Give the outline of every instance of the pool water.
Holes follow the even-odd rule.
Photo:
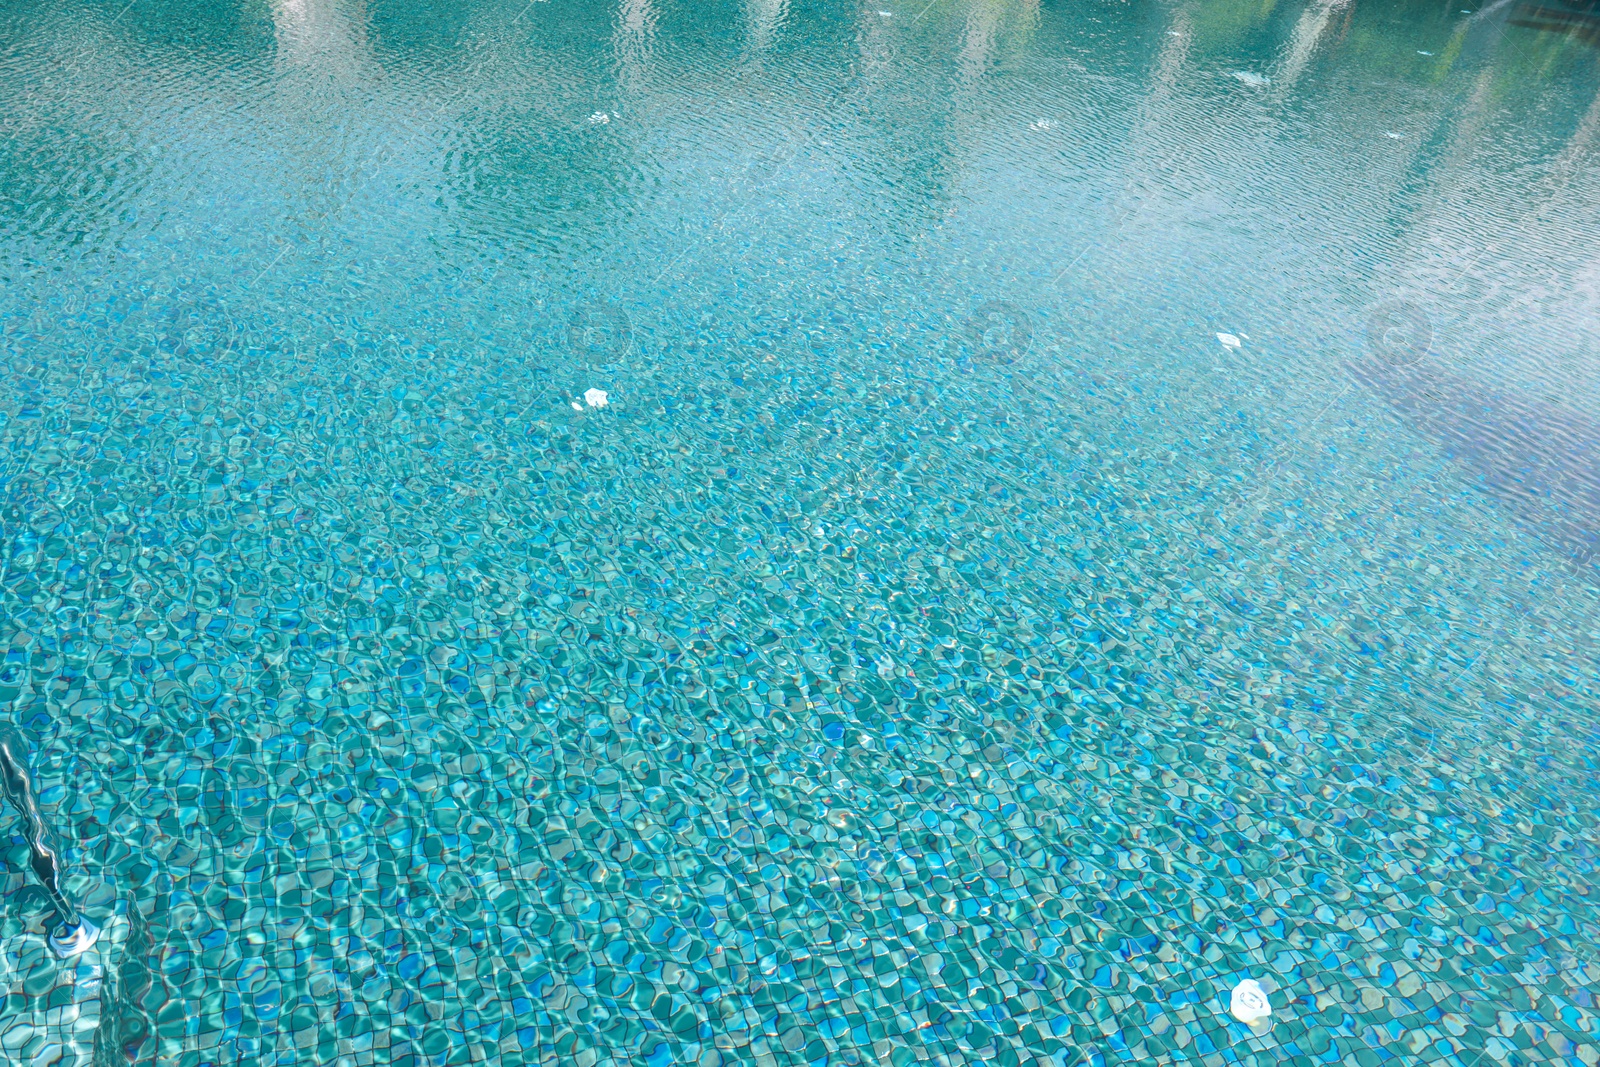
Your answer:
[[[1600,1058],[1597,862],[1600,471],[1600,33],[1586,7],[1549,0],[1369,4],[1348,0],[753,0],[728,2],[0,0],[0,699],[34,741],[44,809],[67,845],[73,895],[138,913],[95,1054],[102,1064],[1046,1065],[1594,1065]],[[47,1009],[53,957],[11,958],[0,1040],[9,1062],[50,1063],[56,1038],[21,1019]],[[48,912],[8,813],[0,936],[26,942]],[[1229,1015],[1231,989],[1259,981],[1273,1014],[1253,1029]]]

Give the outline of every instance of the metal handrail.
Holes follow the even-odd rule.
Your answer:
[[[32,868],[55,907],[59,924],[49,936],[49,944],[58,957],[65,959],[85,951],[96,943],[100,929],[85,918],[67,898],[61,889],[62,861],[38,807],[30,763],[30,748],[19,731],[10,724],[0,722],[0,790],[23,817]]]

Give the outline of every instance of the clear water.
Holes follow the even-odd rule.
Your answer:
[[[1337,0],[702,2],[3,0],[0,19],[0,422],[4,699],[38,744],[46,806],[69,845],[76,893],[106,881],[144,920],[102,1027],[107,1061],[168,1064],[1249,1064],[1595,1064],[1598,583],[1600,76],[1592,17],[1558,0],[1371,4]],[[36,931],[45,911],[11,821],[0,933]],[[1267,989],[1273,1016],[1254,1031],[1229,1016],[1229,989],[1249,977]],[[0,1024],[12,1062],[42,1061],[48,1038]],[[13,988],[6,1013],[46,1006]]]

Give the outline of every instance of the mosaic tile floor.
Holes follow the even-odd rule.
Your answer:
[[[0,1063],[190,1066],[1377,1067],[1597,1067],[1600,836],[1599,362],[1600,66],[1586,36],[1506,7],[1295,0],[812,2],[194,0],[0,4],[0,712],[31,738],[44,815],[65,843],[71,894],[111,922],[100,960],[54,961],[12,813],[0,813]],[[1235,988],[1255,979],[1272,1010],[1255,1028],[1229,1014]]]

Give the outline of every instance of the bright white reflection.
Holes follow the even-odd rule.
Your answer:
[[[366,52],[364,11],[359,3],[341,5],[337,0],[272,0],[271,9],[279,61],[298,66],[313,66],[342,77],[359,75]]]
[[[982,76],[996,60],[1003,36],[1008,51],[1015,53],[1025,44],[1037,27],[1039,15],[1039,0],[978,0],[967,7],[961,50],[957,60],[962,80],[971,83]]]
[[[652,0],[619,0],[612,43],[619,89],[625,94],[644,92],[649,83],[648,72],[659,15]]]
[[[1350,5],[1350,0],[1320,0],[1307,7],[1298,20],[1290,39],[1285,58],[1275,77],[1282,92],[1290,89],[1303,71],[1336,14],[1343,14]]]
[[[995,46],[995,40],[1004,11],[1002,5],[991,0],[980,0],[968,7],[962,47],[958,60],[962,78],[971,81],[981,77],[988,66]]]
[[[623,0],[620,6],[618,23],[621,34],[627,37],[645,40],[653,36],[657,20],[657,15],[651,0]]]
[[[746,0],[746,18],[749,28],[749,34],[753,51],[764,52],[769,48],[788,13],[788,0]]]

